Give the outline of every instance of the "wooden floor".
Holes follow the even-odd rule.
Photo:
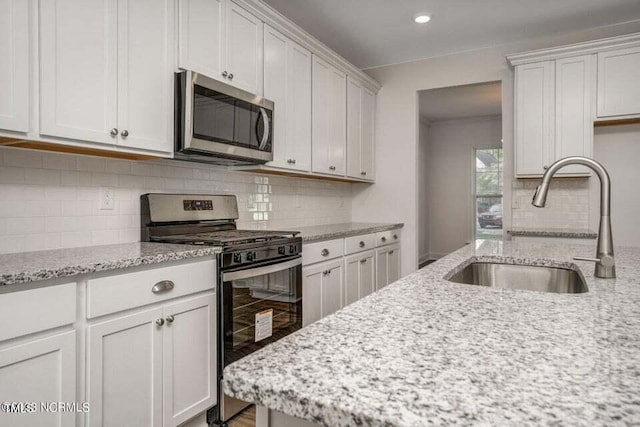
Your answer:
[[[256,421],[256,410],[254,405],[248,408],[228,423],[229,427],[255,427]]]

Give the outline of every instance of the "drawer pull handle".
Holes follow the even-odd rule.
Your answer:
[[[155,321],[155,322],[159,327],[160,325],[160,327],[164,325],[165,321],[163,318],[160,318]]]
[[[155,284],[152,288],[152,292],[157,294],[163,292],[167,291],[172,290],[175,286],[174,282],[170,280],[164,280]]]
[[[364,246],[365,248],[365,243],[364,241],[360,241],[359,243],[359,247],[363,248]]]
[[[175,320],[173,315],[170,315],[166,317],[166,321],[168,324],[173,323],[174,319]]]
[[[322,249],[321,254],[321,256],[328,256],[330,252],[329,251],[329,250],[325,248],[326,249]]]
[[[387,240],[385,236],[383,236],[382,238],[381,236],[381,241],[383,242],[387,242],[385,241]]]

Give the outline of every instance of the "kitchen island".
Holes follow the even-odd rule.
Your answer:
[[[592,263],[572,261],[572,256],[593,256],[593,245],[521,244],[515,242],[477,241],[359,301],[225,368],[223,385],[227,394],[282,414],[297,418],[324,426],[511,425],[627,425],[640,423],[640,248],[616,248],[617,279],[594,279]],[[581,270],[590,291],[580,294],[561,294],[492,288],[448,282],[445,278],[474,261],[551,266]]]

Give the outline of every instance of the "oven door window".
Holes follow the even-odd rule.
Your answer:
[[[301,265],[282,270],[244,278],[224,281],[223,286],[224,321],[225,366],[293,332],[302,327],[302,276]]]

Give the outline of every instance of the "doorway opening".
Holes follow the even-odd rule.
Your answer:
[[[503,160],[502,143],[502,86],[500,81],[418,91],[419,113],[419,182],[418,220],[420,264],[439,258],[479,238],[502,239],[502,213]]]

